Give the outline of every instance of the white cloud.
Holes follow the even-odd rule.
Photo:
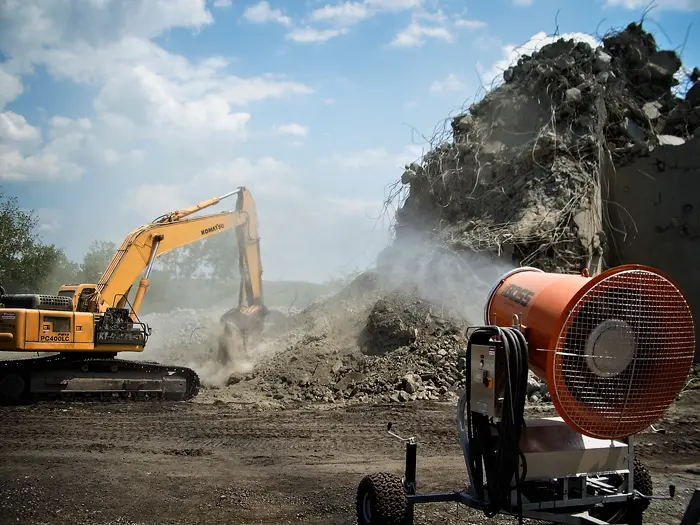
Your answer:
[[[310,16],[311,20],[316,21],[330,22],[342,25],[350,25],[366,19],[370,16],[370,12],[364,3],[348,1],[340,4],[328,4],[313,11]]]
[[[700,0],[655,0],[654,5],[657,10],[666,10],[693,11],[700,10]],[[612,7],[622,7],[629,10],[643,10],[649,6],[649,0],[605,0],[605,5]]]
[[[0,15],[0,26],[3,30],[0,34],[0,46],[6,55],[19,56],[50,46],[64,47],[81,42],[97,47],[127,37],[152,38],[173,27],[189,28],[196,31],[213,22],[213,15],[207,10],[205,0],[171,0],[119,2],[86,2],[78,0],[60,0],[48,2],[41,0],[5,0]]]
[[[301,28],[297,28],[288,33],[285,37],[288,39],[298,43],[308,43],[325,42],[333,38],[346,34],[349,31],[345,28],[320,30],[309,27],[305,27]]]
[[[8,111],[0,113],[0,144],[6,145],[10,143],[35,143],[41,140],[41,135],[40,130],[28,124],[24,117],[13,112]]]
[[[455,21],[455,25],[460,28],[477,29],[483,28],[489,25],[485,22],[480,20],[459,18]]]
[[[372,169],[381,171],[388,170],[400,170],[405,165],[416,160],[422,153],[422,148],[412,145],[404,148],[398,152],[390,152],[383,148],[369,148],[351,153],[341,154],[335,154],[319,159],[319,164],[323,166],[331,165],[342,170],[354,171]]]
[[[526,6],[532,5],[533,1],[534,0],[513,0],[513,4],[515,5]]]
[[[232,6],[232,0],[214,0],[213,6],[219,8],[227,8]]]
[[[544,32],[539,32],[531,37],[525,44],[518,46],[511,44],[506,45],[502,47],[502,58],[495,62],[491,67],[487,69],[479,62],[477,62],[477,69],[480,73],[481,79],[485,88],[490,88],[502,75],[505,70],[515,64],[522,55],[530,55],[544,46],[552,43],[560,39],[568,40],[572,39],[577,42],[585,42],[594,47],[600,46],[600,42],[588,34],[576,32],[562,34],[558,36],[549,36]]]
[[[15,128],[14,139],[0,142],[0,180],[23,181],[48,180],[77,180],[85,171],[80,162],[83,151],[89,151],[92,138],[90,131],[92,125],[88,119],[73,120],[62,117],[55,117],[51,119],[48,135],[49,140],[45,144],[41,144],[39,132],[28,124],[21,115],[3,113],[5,123],[11,122],[13,126],[2,125],[2,135],[7,136],[12,133],[9,129]],[[18,140],[27,143],[18,145]]]
[[[23,87],[20,81],[16,76],[12,75],[3,69],[3,68],[0,64],[0,111],[4,108],[6,104],[12,101],[20,95],[23,91]]]
[[[420,8],[422,4],[422,0],[365,0],[364,4],[373,9],[390,12],[393,12]]]
[[[392,41],[392,45],[396,47],[419,47],[425,44],[426,40],[430,38],[442,40],[446,42],[452,42],[453,37],[447,28],[440,26],[433,26],[435,27],[426,26],[414,21],[406,28],[398,33]]]
[[[215,56],[196,62],[165,50],[147,38],[138,35],[152,31],[133,29],[144,23],[138,13],[152,12],[161,16],[161,22],[153,21],[149,27],[163,27],[168,19],[187,27],[202,19],[197,10],[202,2],[195,0],[175,0],[159,11],[155,2],[135,3],[132,10],[121,14],[131,19],[131,26],[118,18],[114,26],[124,25],[120,31],[106,32],[102,41],[94,39],[91,31],[73,34],[62,13],[34,6],[29,11],[24,3],[12,3],[2,16],[21,22],[24,26],[12,28],[14,33],[0,37],[7,49],[25,49],[21,56],[9,58],[16,67],[20,62],[25,70],[33,64],[45,65],[52,76],[89,85],[98,92],[91,104],[94,111],[90,129],[81,128],[82,119],[71,123],[72,130],[63,129],[67,119],[57,118],[52,121],[49,142],[35,151],[2,149],[3,178],[30,179],[41,176],[41,169],[50,178],[76,178],[89,167],[142,164],[147,156],[143,148],[133,148],[133,141],[150,141],[150,145],[202,160],[228,155],[232,144],[246,140],[251,114],[234,108],[269,99],[313,93],[313,88],[278,75],[268,74],[250,78],[244,78],[226,73],[229,60]],[[37,27],[63,28],[64,41],[57,37],[45,38],[44,47],[28,48],[23,35],[37,31]],[[4,72],[0,76],[0,96],[9,101],[22,88],[14,76]],[[103,20],[95,13],[97,26]]]
[[[305,24],[294,29],[287,34],[287,39],[300,43],[324,42],[336,37],[347,34],[349,27],[383,13],[397,13],[401,11],[419,9],[423,0],[345,0],[337,3],[328,3],[311,11],[308,17],[306,17]],[[330,24],[332,28],[324,28],[314,27],[309,24]]]
[[[247,7],[243,15],[249,22],[256,23],[277,23],[286,26],[290,26],[292,22],[290,18],[286,16],[278,9],[273,9],[267,1],[263,0],[255,4]]]
[[[323,104],[326,105],[331,105],[335,103],[337,101],[333,98],[327,98],[323,100]]]
[[[300,137],[306,137],[309,132],[309,128],[296,123],[292,123],[288,124],[279,125],[275,126],[275,132],[282,134],[287,134]]]
[[[413,13],[411,23],[405,28],[395,35],[391,43],[392,46],[401,48],[412,47],[419,47],[424,45],[428,39],[440,40],[445,42],[450,43],[454,40],[452,29],[457,28],[467,28],[474,29],[485,27],[486,23],[476,20],[471,20],[447,15],[439,8],[436,12],[420,11]]]
[[[434,81],[430,86],[430,91],[436,93],[445,93],[462,91],[467,88],[465,84],[456,74],[448,74],[445,79],[438,81]]]

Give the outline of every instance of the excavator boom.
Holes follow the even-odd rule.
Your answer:
[[[0,351],[58,354],[30,359],[0,361],[0,400],[17,400],[24,397],[67,396],[109,397],[116,395],[138,398],[163,397],[174,399],[188,399],[195,396],[199,388],[199,378],[192,369],[147,362],[137,362],[115,358],[118,352],[143,352],[151,329],[139,320],[138,315],[149,284],[149,276],[156,259],[164,253],[232,229],[236,230],[241,276],[241,291],[236,312],[240,312],[242,321],[255,319],[255,329],[261,329],[266,310],[262,296],[262,266],[260,254],[257,216],[254,201],[246,187],[240,187],[235,191],[203,201],[191,207],[170,212],[131,232],[114,255],[97,284],[64,285],[56,296],[29,294],[6,294],[0,287]],[[234,210],[195,216],[193,215],[234,195],[239,196]],[[141,273],[138,289],[132,302],[127,299],[132,286]]]

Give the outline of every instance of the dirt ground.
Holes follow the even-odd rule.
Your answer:
[[[464,482],[464,469],[454,428],[454,408],[445,403],[419,402],[402,405],[308,408],[296,410],[262,410],[221,403],[184,403],[124,404],[50,404],[0,409],[0,523],[24,525],[96,525],[298,523],[325,525],[355,523],[354,500],[356,485],[365,473],[381,469],[401,473],[403,445],[385,433],[386,423],[393,420],[395,432],[419,436],[419,490],[458,489]],[[676,501],[653,501],[645,523],[677,525],[695,486],[700,487],[700,436],[697,432],[700,391],[690,391],[658,425],[665,433],[649,431],[640,437],[637,450],[650,466],[658,493],[666,493],[669,481],[677,485]],[[445,524],[518,523],[505,517],[490,521],[478,513],[452,504],[433,504],[417,508],[416,524]]]

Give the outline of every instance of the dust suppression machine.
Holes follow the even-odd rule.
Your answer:
[[[484,308],[485,325],[468,329],[466,385],[457,407],[457,427],[470,485],[465,490],[432,494],[416,493],[416,438],[406,439],[406,462],[404,478],[386,472],[364,476],[357,491],[357,515],[359,525],[412,525],[414,504],[454,501],[479,509],[490,518],[500,513],[558,523],[579,524],[642,523],[642,514],[653,497],[650,474],[635,457],[632,437],[657,421],[675,400],[689,373],[695,350],[695,327],[690,307],[682,291],[669,278],[654,268],[638,265],[625,265],[608,270],[596,276],[547,273],[527,266],[507,272],[492,288]],[[528,369],[546,382],[558,416],[524,420]]]

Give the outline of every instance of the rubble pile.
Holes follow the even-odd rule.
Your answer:
[[[259,363],[251,373],[232,376],[231,381],[236,388],[257,390],[280,404],[311,403],[400,403],[418,400],[455,401],[464,387],[465,375],[466,323],[443,317],[439,306],[398,292],[385,294],[374,289],[373,300],[363,302],[362,309],[346,311],[343,317],[354,329],[346,331],[355,335],[342,341],[327,329],[311,331],[283,351]],[[530,402],[548,401],[547,390],[532,376],[528,392]]]
[[[416,231],[432,231],[440,242],[457,249],[506,255],[516,264],[534,265],[549,271],[578,272],[600,253],[606,238],[601,194],[606,173],[648,153],[659,144],[679,144],[700,132],[700,71],[695,70],[684,80],[692,85],[682,99],[672,93],[678,86],[682,63],[674,51],[658,50],[653,36],[634,23],[622,31],[609,34],[596,49],[585,42],[560,39],[521,59],[503,73],[504,83],[452,120],[451,140],[437,145],[418,163],[408,165],[400,181],[409,187],[408,196],[397,213],[396,242]]]

